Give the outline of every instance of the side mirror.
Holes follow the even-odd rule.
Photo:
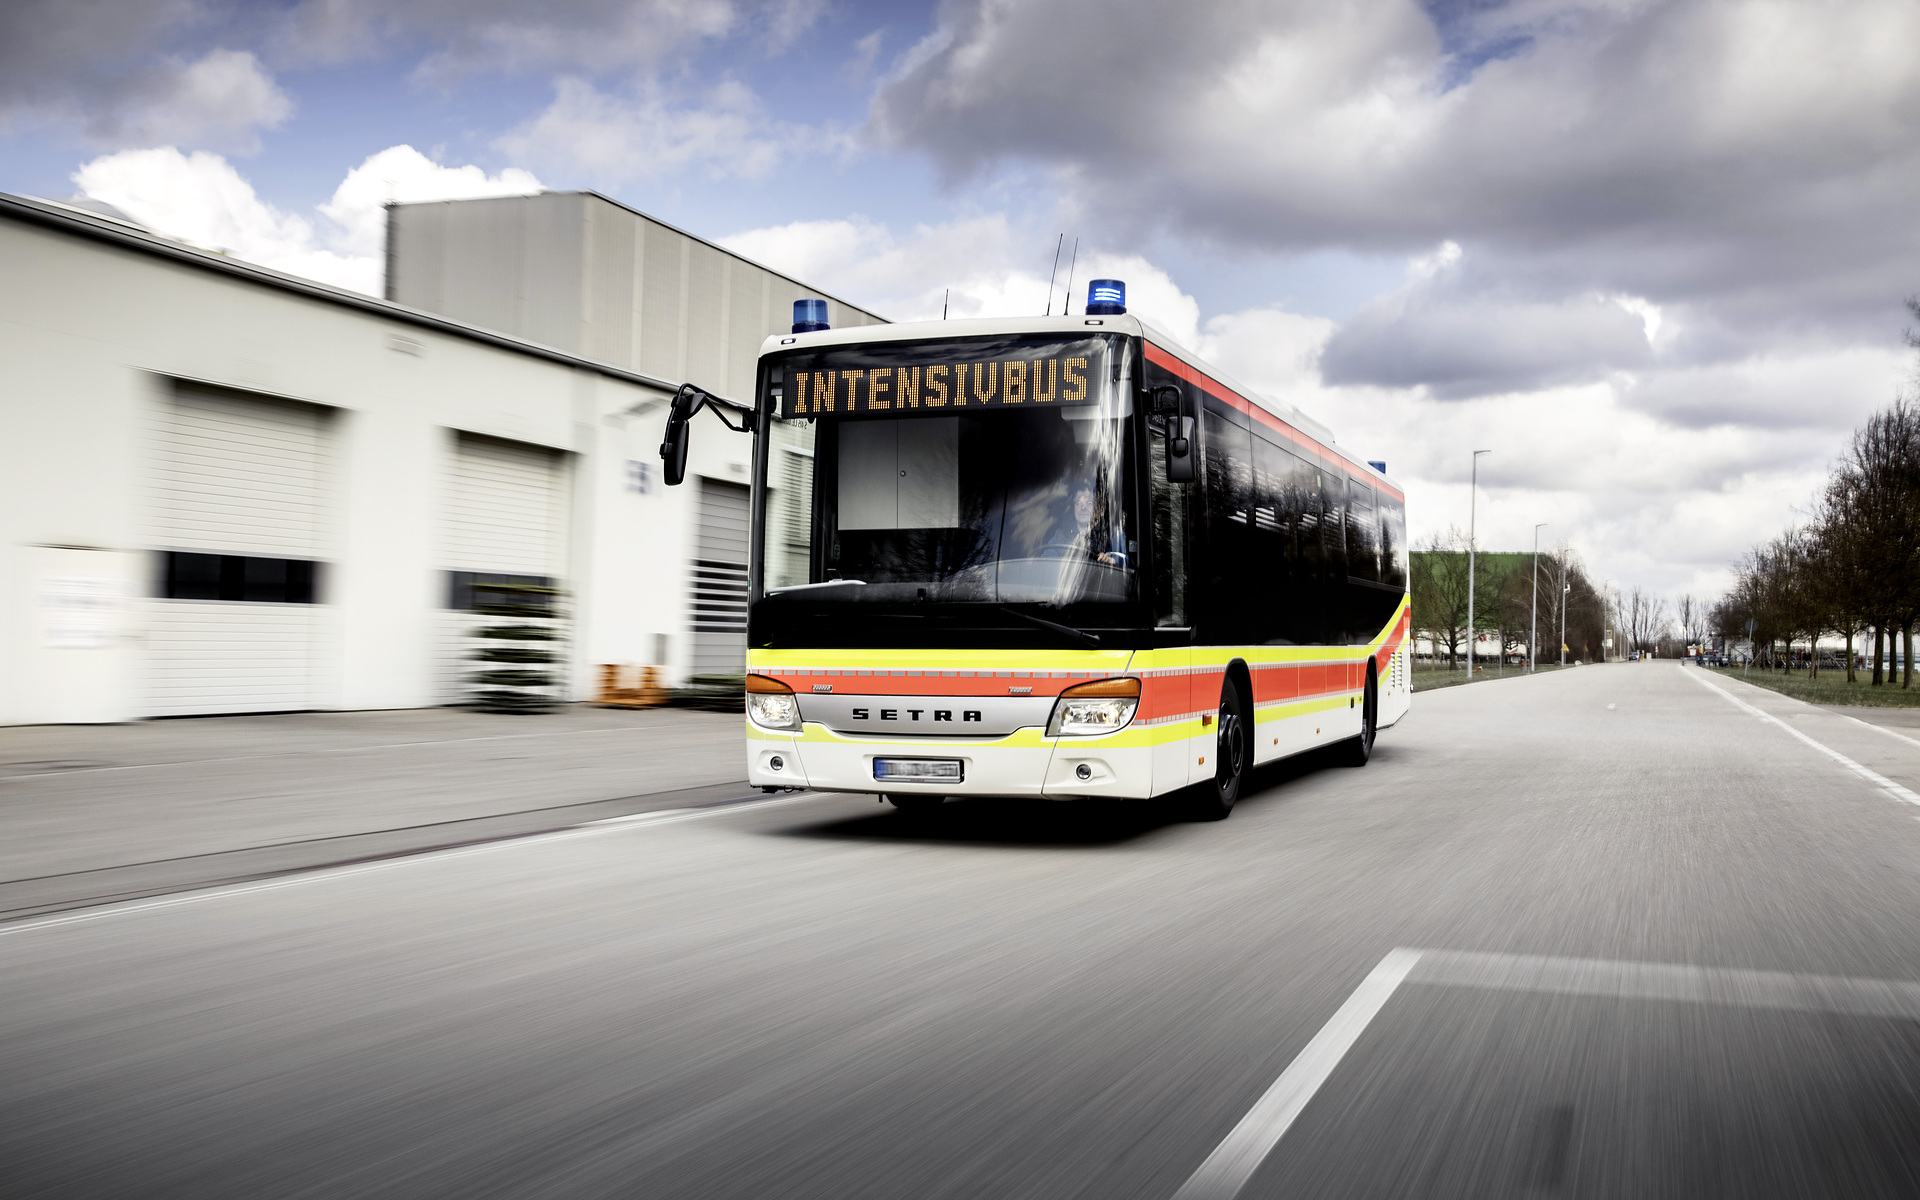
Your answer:
[[[665,485],[677,486],[684,481],[690,434],[689,423],[705,404],[708,395],[686,384],[675,396],[671,404],[665,431],[665,438],[660,448]]]
[[[1192,483],[1196,478],[1196,466],[1192,446],[1195,422],[1194,418],[1186,416],[1175,417],[1177,423],[1167,441],[1167,475],[1170,482],[1179,483]]]
[[[1150,411],[1153,415],[1169,417],[1166,457],[1167,476],[1170,482],[1189,483],[1196,479],[1196,469],[1192,446],[1196,423],[1180,386],[1162,385],[1151,390]]]

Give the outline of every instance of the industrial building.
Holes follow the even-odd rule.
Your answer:
[[[391,207],[386,301],[266,270],[67,205],[0,195],[0,380],[0,724],[90,722],[211,713],[415,707],[457,702],[466,696],[474,598],[505,582],[548,583],[563,591],[565,695],[591,699],[602,664],[660,664],[672,679],[740,669],[750,440],[719,428],[694,439],[690,488],[659,487],[656,455],[668,397],[683,379],[745,401],[760,341],[786,326],[793,298],[822,293],[589,192]],[[837,324],[865,324],[881,318],[828,297]]]

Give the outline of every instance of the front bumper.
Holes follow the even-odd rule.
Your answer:
[[[922,794],[1062,800],[1101,797],[1143,798],[1153,794],[1152,750],[1132,727],[1104,736],[1047,738],[1039,727],[1020,729],[1000,739],[854,738],[836,734],[817,724],[805,724],[798,735],[766,730],[747,722],[748,781],[753,785],[873,794]],[[873,760],[884,757],[961,759],[963,781],[919,784],[892,781],[882,784],[873,778]]]

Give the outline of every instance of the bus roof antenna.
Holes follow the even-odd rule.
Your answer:
[[[1070,310],[1074,269],[1077,264],[1077,258],[1078,236],[1076,240],[1071,261],[1065,301],[1063,305],[1063,316],[1071,315]]]
[[[1057,276],[1058,258],[1064,242],[1064,231],[1057,241],[1055,255],[1050,273],[1046,311],[1045,315],[1050,316],[1052,294]]]
[[[950,288],[943,291],[943,304],[942,321],[948,320],[948,305],[950,297]]]

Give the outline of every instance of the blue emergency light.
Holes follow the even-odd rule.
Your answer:
[[[1096,279],[1089,282],[1088,300],[1084,311],[1088,315],[1122,315],[1126,313],[1126,294],[1124,282],[1116,279]]]
[[[1369,460],[1368,465],[1375,470],[1384,476],[1387,472],[1386,467],[1386,463],[1382,461]]]
[[[829,330],[827,302],[821,298],[795,300],[793,304],[793,323],[791,332],[796,334]]]

